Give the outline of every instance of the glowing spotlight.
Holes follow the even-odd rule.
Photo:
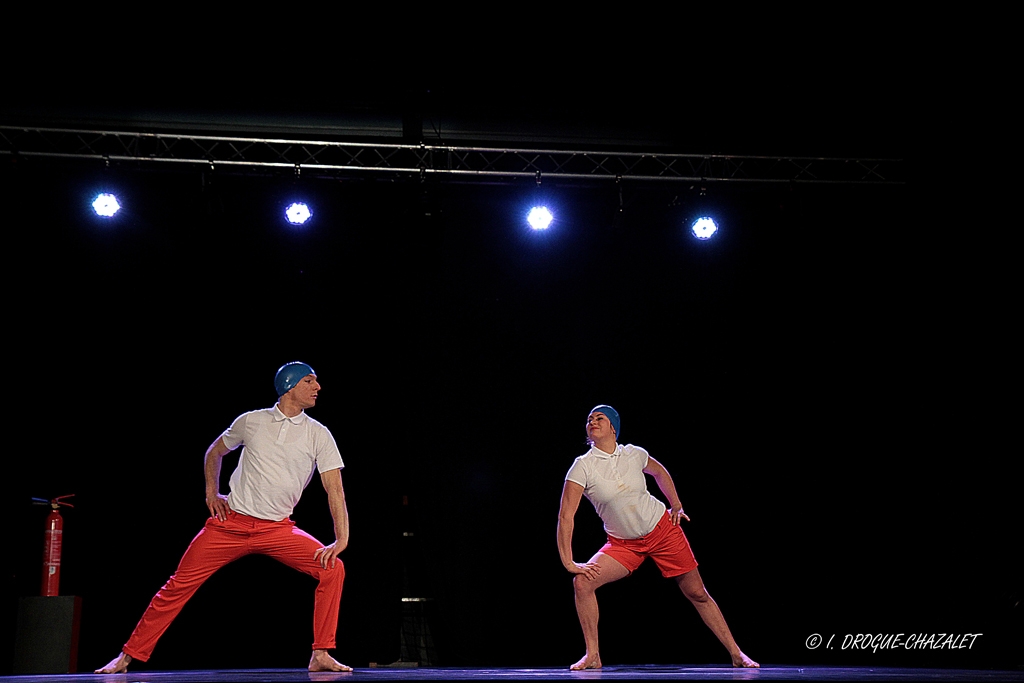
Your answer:
[[[285,212],[287,220],[294,225],[302,225],[311,218],[312,213],[305,203],[298,202],[290,205]]]
[[[92,206],[97,215],[108,218],[113,216],[119,211],[121,207],[117,199],[113,194],[107,193],[101,193],[92,201]]]
[[[543,230],[549,227],[553,219],[553,214],[545,207],[541,206],[532,208],[527,216],[527,220],[533,230]]]
[[[718,230],[718,226],[711,217],[703,216],[696,219],[691,226],[691,231],[696,238],[703,240],[710,239]]]

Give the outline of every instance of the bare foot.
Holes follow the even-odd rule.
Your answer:
[[[750,658],[740,651],[737,655],[732,655],[732,663],[733,667],[748,668],[760,668],[760,664]]]
[[[103,667],[94,671],[97,674],[103,674],[122,673],[127,672],[127,669],[132,660],[131,656],[122,652],[118,656]]]
[[[591,656],[587,654],[576,663],[571,666],[569,670],[601,669],[602,665],[599,653],[598,654]]]
[[[314,650],[312,654],[310,662],[307,669],[312,672],[318,671],[353,672],[352,667],[347,666],[337,661],[325,650]]]

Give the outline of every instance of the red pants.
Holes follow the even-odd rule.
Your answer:
[[[694,570],[698,565],[687,539],[680,526],[672,524],[667,510],[653,530],[645,536],[635,539],[624,539],[608,536],[608,542],[599,551],[617,560],[632,573],[638,568],[647,557],[651,557],[666,578],[672,578]]]
[[[238,513],[231,513],[223,523],[212,516],[188,547],[175,572],[154,597],[122,650],[134,659],[147,661],[159,639],[195,592],[211,575],[226,564],[249,554],[265,554],[320,581],[315,593],[313,649],[334,649],[342,588],[345,575],[344,567],[339,559],[334,568],[323,569],[313,554],[324,545],[297,527],[290,519],[274,522],[259,519]]]

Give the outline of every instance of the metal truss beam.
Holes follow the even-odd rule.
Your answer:
[[[25,157],[95,160],[106,164],[131,162],[158,165],[198,165],[226,171],[289,171],[334,177],[380,174],[421,177],[438,175],[469,182],[519,178],[570,179],[576,181],[634,180],[648,182],[694,181],[756,183],[904,184],[904,165],[901,159],[748,156],[509,148],[435,145],[413,145],[194,135],[175,133],[155,133],[0,126],[0,154]]]

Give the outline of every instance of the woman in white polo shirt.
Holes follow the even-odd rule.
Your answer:
[[[673,481],[666,468],[639,446],[617,444],[621,421],[618,412],[609,405],[598,405],[588,415],[586,430],[591,450],[576,459],[566,475],[560,506],[557,535],[559,555],[566,569],[574,575],[575,601],[586,645],[586,655],[569,668],[576,670],[602,668],[598,640],[598,605],[595,592],[601,586],[628,576],[649,556],[667,578],[672,578],[695,607],[703,620],[728,651],[735,667],[760,667],[740,650],[718,606],[705,589],[693,554],[680,525],[680,519],[690,520],[684,512]],[[602,519],[608,538],[607,542],[587,563],[576,563],[572,557],[572,539],[575,513],[584,494]],[[648,492],[645,474],[651,475],[668,501],[668,506]]]

